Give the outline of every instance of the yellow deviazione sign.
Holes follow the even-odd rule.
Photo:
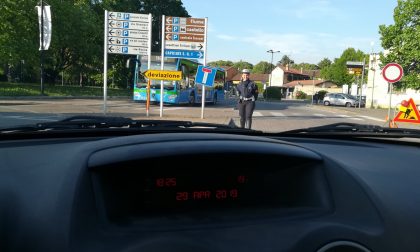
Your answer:
[[[175,71],[157,70],[148,70],[143,73],[146,78],[153,80],[181,80],[182,78],[182,72],[180,71]]]

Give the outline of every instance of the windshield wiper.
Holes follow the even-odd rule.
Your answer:
[[[323,134],[321,135],[330,134],[346,134],[353,133],[359,135],[373,135],[371,134],[380,135],[385,135],[391,137],[420,137],[420,130],[416,129],[396,128],[387,128],[375,125],[361,124],[340,122],[321,126],[305,128],[281,132],[280,134],[309,134],[307,135],[316,134]]]
[[[9,128],[4,129],[0,129],[0,133],[24,132],[33,131],[65,130],[94,129],[107,129],[122,128],[137,129],[152,128],[157,130],[160,129],[169,129],[196,128],[207,129],[244,130],[239,128],[233,123],[229,123],[228,125],[220,124],[198,122],[170,120],[135,120],[130,118],[124,117],[97,116],[87,115],[79,115],[77,116],[69,117],[59,121],[39,123],[33,125]]]

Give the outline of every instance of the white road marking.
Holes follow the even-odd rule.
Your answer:
[[[263,114],[259,112],[254,111],[253,114],[253,116],[258,117],[264,116],[263,115]]]
[[[279,112],[270,112],[271,115],[278,117],[284,117],[285,115],[283,113]]]
[[[314,116],[321,117],[325,117],[325,115],[323,114],[313,114]]]
[[[350,118],[351,120],[364,121],[364,119],[355,117]]]
[[[360,116],[361,117],[371,120],[381,122],[385,122],[385,120],[384,119],[380,119],[368,116],[362,116],[364,115]]]

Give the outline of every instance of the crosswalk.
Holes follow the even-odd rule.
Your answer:
[[[379,122],[383,122],[386,120],[384,120],[369,116],[365,116],[361,115],[353,116],[342,114],[331,114],[329,115],[320,113],[316,113],[312,114],[292,112],[287,114],[285,113],[274,111],[254,111],[253,116],[253,117],[260,118],[266,118],[289,119],[296,119],[300,117],[303,119],[340,119],[356,121],[370,121],[368,120]]]

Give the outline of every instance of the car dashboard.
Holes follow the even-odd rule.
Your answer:
[[[0,142],[0,251],[254,251],[418,251],[420,227],[420,192],[417,188],[420,175],[418,165],[420,161],[419,146],[414,144],[406,145],[397,142],[329,139],[300,137],[256,136],[215,133],[161,133],[143,135],[78,138],[73,137],[30,140],[6,140]]]

